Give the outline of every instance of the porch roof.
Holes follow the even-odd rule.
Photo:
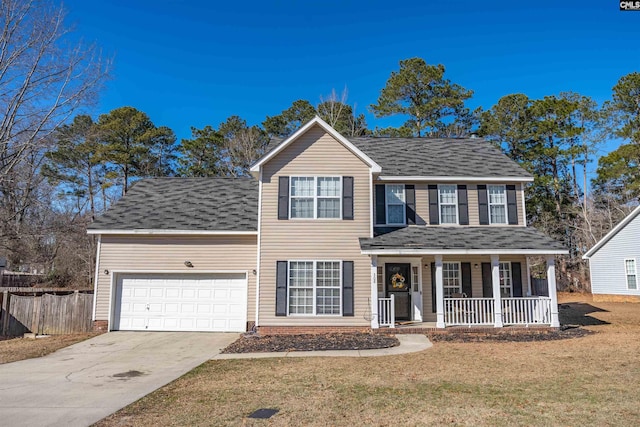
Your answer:
[[[375,255],[477,254],[489,255],[494,254],[544,255],[567,254],[568,250],[558,242],[532,227],[510,226],[487,226],[455,227],[431,226],[410,226],[392,231],[382,230],[387,232],[372,238],[360,238],[361,253]]]

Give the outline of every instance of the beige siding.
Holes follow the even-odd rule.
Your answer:
[[[480,225],[479,218],[478,193],[477,188],[477,184],[467,184],[468,207],[469,221],[469,226],[476,226]]]
[[[475,256],[443,256],[443,262],[467,262],[471,263],[472,289],[472,297],[477,297],[479,298],[483,296],[482,277],[482,272],[481,263],[491,263],[490,256],[479,255]],[[423,321],[432,322],[436,322],[436,314],[432,312],[431,267],[431,263],[435,261],[433,256],[427,256],[422,259],[423,270],[422,272],[423,296]],[[528,281],[525,256],[509,255],[500,256],[500,261],[505,262],[521,262],[521,275],[523,291],[523,295],[527,295],[528,289]],[[477,263],[478,268],[474,268]]]
[[[424,225],[429,223],[429,213],[428,184],[439,184],[436,182],[423,183],[425,182],[416,183],[408,181],[409,182],[396,182],[394,183],[415,184],[416,204],[416,225]],[[468,182],[459,182],[458,184],[465,184],[467,187],[468,203],[469,225],[474,226],[480,225],[479,218],[478,193],[477,184]],[[525,216],[522,208],[523,204],[523,196],[522,185],[519,183],[515,183],[516,187],[516,200],[518,216],[518,225],[526,225],[525,220]],[[385,181],[375,181],[374,185],[386,184],[391,182]]]
[[[360,254],[359,237],[370,237],[370,182],[369,167],[346,148],[318,126],[314,126],[305,134],[264,165],[262,176],[262,195],[259,326],[335,326],[339,325],[352,326],[368,325],[370,288],[370,257]],[[275,301],[276,263],[280,260],[329,260],[354,261],[354,301],[355,317],[328,316],[283,317],[275,316]],[[354,176],[354,220],[277,220],[278,176],[310,176],[314,175],[337,176]]]
[[[416,225],[424,225],[428,224],[429,220],[429,207],[428,192],[428,188],[427,184],[418,183],[420,184],[415,184],[416,206]]]
[[[242,271],[248,273],[248,321],[255,321],[255,290],[256,276],[251,273],[256,268],[257,256],[257,236],[140,236],[102,235],[98,271],[98,283],[96,299],[96,320],[109,320],[111,272],[116,271],[166,271],[192,273],[207,271]],[[183,264],[187,260],[191,261],[194,267],[190,269]],[[104,274],[105,269],[109,271],[109,275]]]
[[[524,198],[523,185],[521,184],[516,184],[516,199],[518,211],[518,224],[526,227],[526,212],[523,211],[524,202]]]

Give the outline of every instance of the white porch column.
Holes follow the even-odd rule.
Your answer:
[[[556,284],[555,267],[555,257],[551,255],[546,257],[547,270],[547,274],[548,292],[551,299],[551,327],[559,327],[558,305],[557,296]]]
[[[436,302],[436,313],[437,317],[436,326],[438,328],[445,328],[444,313],[444,298],[443,275],[443,259],[442,255],[435,255],[435,268]]]
[[[371,255],[371,288],[370,292],[371,314],[371,328],[375,329],[379,328],[378,315],[378,296],[377,273],[377,255]]]
[[[527,292],[526,296],[532,296],[532,292],[531,273],[530,259],[527,255],[526,260],[526,264],[527,284]]]
[[[494,327],[503,327],[501,300],[500,278],[499,263],[499,255],[491,255],[492,286],[493,295],[494,301]]]

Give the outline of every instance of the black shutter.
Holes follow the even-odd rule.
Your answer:
[[[416,206],[415,193],[415,185],[405,185],[406,210],[406,224],[416,224],[416,214],[415,210]]]
[[[345,176],[341,179],[343,179],[343,188],[342,211],[344,220],[354,220],[354,178]]]
[[[436,270],[434,261],[431,264],[431,277],[432,299],[432,313],[436,313],[437,309],[436,300],[436,289],[435,270]]]
[[[467,297],[472,298],[472,288],[471,267],[471,263],[461,263],[462,287],[462,291]]]
[[[487,190],[487,185],[477,185],[478,193],[478,201],[479,217],[479,221],[480,225],[489,225],[488,199]]]
[[[386,224],[386,210],[385,195],[386,197],[385,190],[385,185],[376,185],[375,192],[376,202],[375,200],[376,212],[376,224]]]
[[[429,223],[435,225],[439,224],[439,206],[438,189],[437,185],[428,185],[429,201]]]
[[[343,261],[342,281],[343,295],[343,316],[354,316],[354,265],[353,261]]]
[[[482,263],[482,274],[483,296],[485,298],[493,298],[492,270],[490,263]]]
[[[517,202],[516,199],[516,190],[515,185],[506,185],[506,193],[508,213],[508,223],[514,225],[518,224]]]
[[[289,216],[289,177],[285,176],[280,176],[279,179],[278,202],[278,220],[287,220]]]
[[[468,203],[467,190],[467,185],[457,185],[458,201],[458,209],[459,225],[469,225]]]
[[[511,262],[512,283],[513,297],[523,297],[522,281],[521,264],[518,262]]]
[[[277,261],[276,288],[276,316],[286,316],[287,312],[287,261]]]

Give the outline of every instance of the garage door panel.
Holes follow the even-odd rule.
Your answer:
[[[162,313],[164,308],[162,303],[149,303],[148,306],[147,311],[152,314],[157,314]]]
[[[176,287],[170,287],[172,288],[167,288],[165,291],[165,296],[168,298],[178,298],[180,295],[180,288]]]
[[[148,293],[148,288],[144,287],[137,287],[133,289],[133,294],[132,296],[136,298],[147,297]]]
[[[115,313],[120,317],[113,323],[123,330],[210,331],[244,331],[246,327],[247,283],[245,275],[233,274],[215,275],[191,277],[160,275],[150,275],[146,277],[139,275],[126,275],[119,280]]]
[[[200,314],[208,314],[212,312],[212,305],[210,304],[197,304],[197,313]]]
[[[202,298],[207,299],[211,298],[212,294],[212,291],[209,289],[199,289],[198,292],[198,298]]]

